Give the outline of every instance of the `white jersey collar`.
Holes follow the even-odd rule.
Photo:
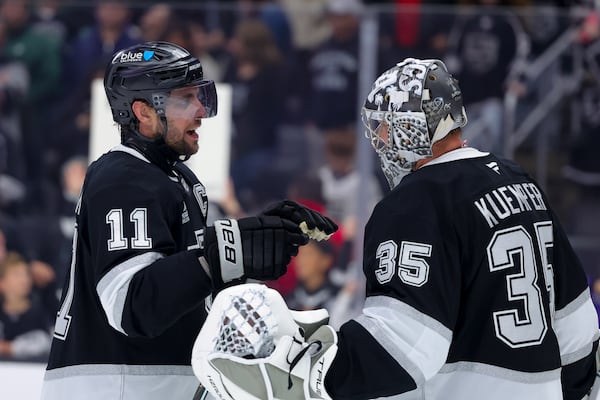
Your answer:
[[[119,151],[127,153],[137,158],[146,162],[150,163],[150,161],[141,153],[135,149],[127,146],[122,145],[124,144],[119,144],[111,149],[110,152],[117,151]]]
[[[458,160],[483,157],[489,155],[489,152],[483,152],[477,149],[470,147],[462,147],[443,154],[440,156],[433,159],[425,164],[420,168],[423,168],[432,165],[444,163]]]

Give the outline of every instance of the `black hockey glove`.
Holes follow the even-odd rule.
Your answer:
[[[308,235],[311,239],[318,240],[328,239],[338,228],[337,224],[329,218],[314,210],[290,200],[284,200],[272,205],[262,212],[263,215],[277,216],[288,219],[299,225],[303,232]]]
[[[205,238],[205,256],[208,262],[214,288],[218,290],[225,286],[232,281],[248,278],[260,280],[275,280],[285,273],[292,256],[298,255],[298,247],[307,243],[308,238],[297,225],[291,221],[275,216],[258,216],[239,219],[219,220],[215,221],[214,226],[207,228]]]

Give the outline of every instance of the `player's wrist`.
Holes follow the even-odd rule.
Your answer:
[[[237,221],[233,219],[216,220],[213,226],[206,228],[204,240],[204,256],[207,263],[203,263],[201,257],[200,260],[203,267],[208,268],[209,274],[213,282],[213,287],[217,290],[222,288],[230,282],[243,279],[244,272],[241,237]]]

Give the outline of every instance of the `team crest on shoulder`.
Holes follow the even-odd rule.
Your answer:
[[[200,183],[196,183],[193,187],[193,192],[196,199],[200,207],[202,213],[205,218],[207,217],[208,200],[205,187]]]
[[[184,201],[183,203],[182,220],[182,224],[184,224],[190,221],[189,213],[187,207],[187,206]]]

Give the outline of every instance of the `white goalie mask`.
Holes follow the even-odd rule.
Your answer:
[[[381,167],[392,190],[400,182],[402,178],[412,171],[416,162],[432,155],[432,145],[447,136],[450,131],[466,125],[467,119],[462,102],[462,95],[457,81],[448,71],[443,62],[431,59],[422,60],[407,58],[382,74],[375,81],[362,109],[362,119],[366,129],[365,134],[380,157]]]

